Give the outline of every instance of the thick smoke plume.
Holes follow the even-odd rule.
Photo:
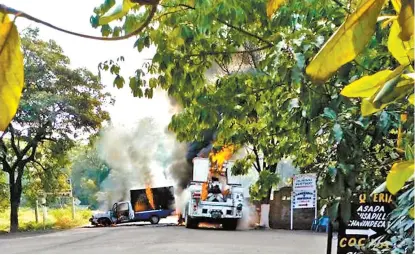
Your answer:
[[[136,126],[131,130],[120,127],[110,126],[103,131],[102,136],[98,146],[101,157],[108,163],[111,168],[110,174],[107,178],[101,185],[101,193],[99,199],[106,208],[115,202],[123,200],[129,200],[129,189],[145,188],[146,185],[153,186],[163,186],[171,184],[165,170],[168,164],[170,155],[169,151],[171,142],[169,138],[164,135],[160,126],[151,118],[147,117],[138,121]]]
[[[156,91],[152,99],[137,99],[140,107],[137,110],[142,112],[135,122],[131,122],[126,125],[119,125],[119,123],[115,123],[103,130],[98,146],[98,150],[102,159],[109,165],[111,169],[109,175],[101,185],[98,199],[101,205],[101,209],[108,209],[116,202],[130,199],[129,194],[129,189],[139,189],[144,188],[148,185],[152,187],[171,186],[177,183],[183,183],[183,179],[190,167],[182,162],[186,160],[187,149],[185,145],[181,144],[176,141],[175,136],[166,131],[172,115],[178,112],[178,104],[172,104],[165,91]],[[175,169],[173,172],[168,169]]]

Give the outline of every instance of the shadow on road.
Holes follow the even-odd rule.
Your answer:
[[[165,227],[178,226],[177,224],[173,223],[163,223],[157,224],[145,223],[141,223],[137,222],[139,223],[125,223],[113,225],[107,227],[101,226],[97,226],[87,225],[80,228],[111,228],[128,227]]]

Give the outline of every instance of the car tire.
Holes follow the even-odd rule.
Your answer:
[[[158,224],[160,220],[160,218],[158,216],[154,215],[150,217],[150,223],[153,224]]]
[[[223,229],[228,230],[234,230],[232,231],[236,230],[238,224],[238,220],[236,219],[231,220],[227,221],[222,224]]]
[[[107,218],[102,218],[98,219],[98,224],[102,226],[106,227],[111,225],[111,221]]]
[[[194,219],[186,213],[185,216],[185,227],[190,229],[194,229],[198,227],[198,223],[197,220]]]

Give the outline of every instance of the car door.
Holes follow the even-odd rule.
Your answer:
[[[117,221],[120,222],[124,222],[129,221],[130,217],[130,210],[129,212],[130,207],[128,202],[122,202],[117,204],[117,215],[116,213]]]

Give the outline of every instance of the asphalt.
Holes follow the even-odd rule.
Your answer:
[[[280,253],[291,254],[295,253],[312,254],[322,254],[326,252],[327,236],[323,233],[315,233],[307,231],[271,230],[244,230],[230,231],[214,228],[185,229],[185,227],[177,226],[169,222],[162,222],[157,225],[151,225],[146,223],[125,225],[121,226],[92,228],[88,227],[80,228],[64,231],[28,234],[24,235],[15,234],[0,236],[0,253],[119,253],[241,253]]]

